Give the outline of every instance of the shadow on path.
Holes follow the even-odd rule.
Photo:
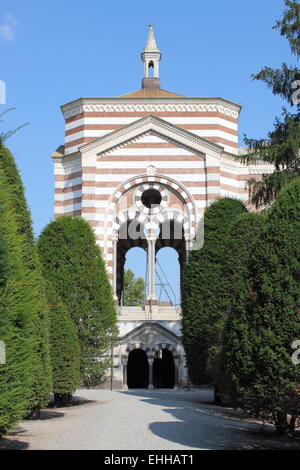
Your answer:
[[[24,450],[28,448],[29,447],[29,443],[21,440],[16,439],[16,437],[22,439],[22,434],[26,432],[26,430],[20,427],[18,427],[9,433],[9,435],[2,438],[0,438],[0,450]]]
[[[160,390],[150,391],[140,390],[121,391],[120,393],[136,396],[150,404],[159,406],[173,417],[172,421],[162,422],[153,422],[149,424],[149,428],[153,434],[163,439],[195,449],[208,449],[212,450],[231,449],[243,449],[247,450],[262,449],[299,448],[299,444],[288,438],[279,438],[269,432],[274,428],[270,426],[265,427],[268,431],[265,435],[261,433],[261,424],[248,421],[236,411],[236,418],[234,410],[214,405],[212,399],[212,391],[208,390],[193,392],[186,391]]]

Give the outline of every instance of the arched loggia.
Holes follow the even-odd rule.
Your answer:
[[[115,274],[116,280],[114,288],[118,301],[119,306],[123,304],[124,276],[124,271],[126,259],[126,254],[133,248],[140,248],[147,251],[147,243],[143,224],[137,219],[130,220],[130,219],[121,224],[115,242],[115,251],[114,256],[116,265]]]
[[[181,296],[180,294],[181,268],[178,251],[172,247],[161,247],[156,253],[155,274],[156,272],[155,289],[158,301],[158,305],[163,306],[171,305],[173,306],[180,305]]]
[[[156,291],[159,299],[161,289],[160,284],[167,284],[164,289],[165,293],[171,305],[176,305],[180,304],[180,292],[181,280],[183,268],[187,258],[185,234],[183,223],[173,219],[167,220],[160,224],[159,231],[159,235],[156,241],[155,247],[156,257]],[[177,286],[172,287],[172,283],[174,286],[174,281],[177,282]],[[169,262],[165,264],[166,255]],[[168,265],[168,269],[164,268]]]
[[[145,296],[146,294],[145,289],[146,281],[147,259],[147,254],[145,249],[141,247],[135,247],[128,249],[125,255],[124,273],[127,272],[127,284],[125,274],[124,278],[122,300],[122,306],[138,306],[143,307],[145,303]],[[132,272],[134,274],[134,280],[136,283],[138,282],[138,289],[132,289],[132,285],[128,285],[128,277],[132,276]],[[144,286],[142,281],[142,280],[144,281]],[[132,271],[130,273],[128,271]],[[135,286],[137,287],[137,283]]]

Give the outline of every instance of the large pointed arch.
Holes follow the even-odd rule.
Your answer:
[[[116,205],[125,192],[136,186],[141,186],[150,183],[154,184],[156,183],[173,189],[183,201],[187,209],[187,214],[179,214],[178,211],[170,217],[175,219],[178,217],[184,219],[185,224],[189,223],[190,231],[194,233],[197,224],[196,215],[196,207],[194,199],[188,190],[179,182],[169,176],[157,174],[153,175],[142,174],[126,180],[119,185],[111,196],[109,202],[110,211],[114,214],[113,229],[113,234],[118,231],[120,225],[119,220],[121,215],[114,213],[114,210]],[[147,223],[147,217],[137,212],[134,216],[143,219],[143,223]],[[164,217],[170,212],[171,215],[174,211],[164,211]],[[127,215],[131,218],[128,210],[125,215],[125,211],[123,217]],[[159,224],[161,215],[157,218],[157,223]],[[192,238],[192,233],[189,234]]]

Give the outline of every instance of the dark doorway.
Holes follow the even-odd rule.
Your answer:
[[[153,364],[153,384],[155,388],[174,388],[175,382],[175,367],[174,360],[172,352],[166,349],[161,349],[163,350],[157,351]]]
[[[128,388],[148,388],[149,380],[149,368],[148,359],[146,353],[141,349],[135,349],[131,351],[128,357],[127,372],[127,382]]]

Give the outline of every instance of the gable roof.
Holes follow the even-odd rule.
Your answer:
[[[147,132],[152,131],[189,148],[196,153],[204,154],[209,153],[212,157],[220,158],[223,151],[223,147],[215,143],[194,134],[188,131],[168,122],[163,119],[153,115],[149,115],[137,120],[132,123],[92,141],[79,146],[79,150],[84,158],[95,154],[99,155],[127,142]]]

